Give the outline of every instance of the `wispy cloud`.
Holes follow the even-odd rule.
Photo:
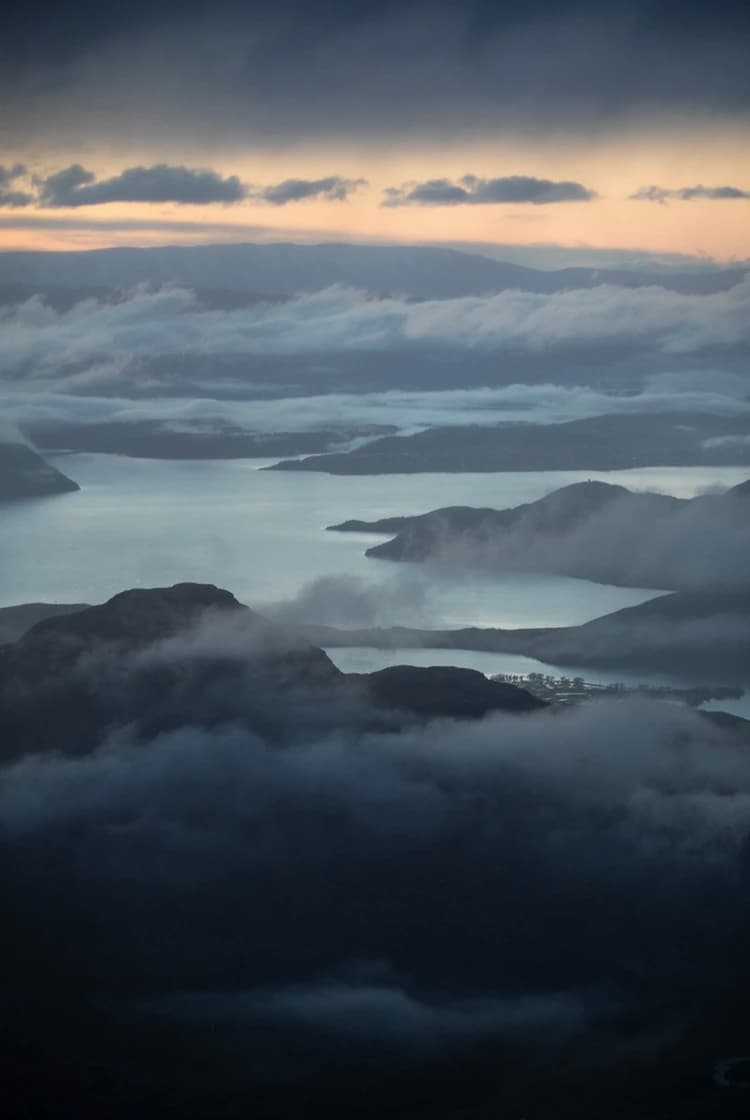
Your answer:
[[[723,186],[707,187],[699,184],[695,186],[678,188],[665,188],[655,185],[640,188],[637,192],[629,196],[631,200],[644,201],[651,201],[664,204],[671,200],[684,201],[689,201],[697,199],[710,200],[727,200],[750,199],[750,191],[732,186]]]
[[[0,207],[15,208],[22,208],[33,202],[33,195],[23,190],[19,190],[16,185],[19,180],[26,176],[27,168],[22,163],[17,163],[9,167],[0,164]]]
[[[292,202],[316,198],[321,198],[331,201],[345,201],[354,192],[367,185],[367,181],[361,178],[352,180],[335,175],[314,180],[298,179],[287,179],[278,184],[250,191],[251,197],[278,206],[282,206]]]

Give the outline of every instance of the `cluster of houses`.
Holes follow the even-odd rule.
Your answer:
[[[628,686],[620,682],[600,683],[589,682],[578,676],[572,678],[565,676],[557,677],[536,672],[525,674],[502,673],[494,675],[492,679],[516,685],[525,689],[538,698],[552,704],[571,704],[604,697],[622,697],[636,695],[644,695],[651,698],[687,704],[692,707],[698,707],[709,700],[735,698],[742,696],[743,690],[729,687],[698,686],[683,688],[643,684]]]

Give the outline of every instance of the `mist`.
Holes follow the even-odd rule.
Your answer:
[[[607,500],[564,517],[566,498],[573,499],[576,487],[551,493],[537,506],[519,507],[518,516],[508,525],[488,510],[443,510],[407,522],[394,542],[371,548],[369,553],[376,557],[426,561],[429,571],[455,573],[530,570],[553,572],[601,582],[660,589],[741,588],[747,583],[747,558],[750,553],[750,526],[745,515],[746,500],[742,488],[719,495],[705,495],[683,502],[660,494],[603,490]],[[646,535],[648,548],[632,547]]]

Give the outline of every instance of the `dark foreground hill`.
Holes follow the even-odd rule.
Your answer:
[[[182,584],[169,588],[125,591],[101,605],[43,618],[14,643],[0,647],[0,740],[4,759],[38,751],[58,751],[79,755],[95,749],[110,728],[128,726],[145,739],[182,725],[211,727],[234,721],[279,743],[309,733],[310,727],[389,720],[397,727],[404,717],[480,717],[492,711],[530,711],[544,706],[524,690],[487,680],[481,673],[459,669],[414,670],[407,666],[382,674],[348,676],[338,670],[323,651],[291,633],[277,628],[241,604],[230,593],[208,585]]]
[[[747,1115],[741,1065],[724,1062],[747,1053],[747,1002],[750,991],[750,776],[745,738],[681,705],[625,700],[506,716],[532,698],[469,673],[402,667],[356,678],[341,674],[319,648],[273,626],[214,586],[186,585],[126,592],[101,605],[42,621],[0,652],[0,898],[0,1003],[7,1028],[0,1052],[3,1116],[30,1118],[258,1120],[423,1118],[431,1120],[602,1120],[734,1120]],[[431,719],[432,715],[482,715],[488,719]],[[716,1068],[734,1078],[729,1087],[716,1083]]]
[[[0,501],[11,500],[71,492],[79,489],[78,485],[48,463],[30,447],[19,443],[0,443]]]

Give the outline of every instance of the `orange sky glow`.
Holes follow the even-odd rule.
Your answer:
[[[368,184],[344,202],[309,200],[278,207],[251,201],[228,205],[109,204],[64,210],[36,208],[0,212],[0,249],[85,249],[109,246],[254,240],[376,240],[411,243],[445,241],[522,245],[546,243],[578,247],[632,249],[661,253],[705,254],[719,260],[750,258],[750,200],[645,202],[628,200],[628,195],[651,183],[666,187],[733,184],[750,190],[750,148],[740,127],[712,128],[704,124],[694,135],[685,131],[618,137],[617,141],[502,141],[445,145],[442,149],[396,146],[390,148],[296,145],[285,150],[215,153],[209,165],[224,175],[239,175],[243,182],[264,185],[291,177],[314,178],[332,174],[367,179]],[[383,208],[380,204],[384,188],[432,178],[457,179],[468,173],[489,177],[518,174],[578,181],[597,192],[598,198],[586,203],[561,203],[543,206],[508,204]],[[126,166],[166,159],[192,166],[206,166],[205,154],[162,150],[154,152],[65,151],[36,163],[28,157],[30,167],[42,174],[79,161],[102,177],[116,174]],[[6,153],[9,164],[18,153]]]

